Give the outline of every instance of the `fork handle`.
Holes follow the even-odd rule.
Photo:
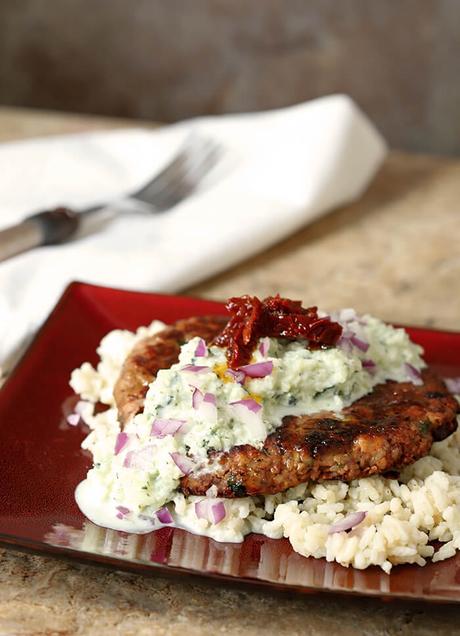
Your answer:
[[[62,207],[41,212],[30,216],[20,223],[0,231],[0,262],[11,257],[36,247],[61,243],[71,237],[76,231],[80,224],[79,214],[70,208]]]

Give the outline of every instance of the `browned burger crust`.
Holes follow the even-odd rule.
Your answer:
[[[227,321],[223,316],[206,316],[204,317],[196,317],[180,320],[153,336],[145,338],[137,343],[125,361],[114,389],[114,396],[121,423],[126,424],[133,416],[142,411],[145,397],[148,387],[160,369],[165,369],[177,362],[180,351],[180,346],[194,337],[200,337],[209,342],[222,331]]]
[[[388,382],[375,387],[373,391],[342,411],[342,419],[330,411],[306,416],[286,416],[281,426],[267,438],[261,450],[248,445],[235,446],[230,451],[209,453],[213,468],[206,473],[206,468],[181,478],[181,491],[187,495],[204,495],[210,486],[216,485],[219,496],[230,498],[251,495],[278,493],[309,480],[325,480],[338,479],[348,481],[401,468],[428,454],[433,442],[444,439],[456,430],[459,406],[455,398],[449,394],[443,381],[428,369],[423,372],[423,385],[417,387],[411,383]]]

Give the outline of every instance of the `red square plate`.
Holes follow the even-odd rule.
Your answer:
[[[0,392],[0,541],[3,545],[73,558],[82,561],[105,564],[120,569],[180,576],[191,574],[300,592],[327,591],[386,597],[456,602],[460,601],[460,556],[421,568],[417,566],[396,566],[390,576],[375,567],[362,571],[295,554],[287,540],[272,540],[259,535],[251,535],[241,544],[223,544],[176,529],[165,528],[147,535],[134,535],[102,529],[86,521],[74,502],[74,489],[91,465],[90,457],[79,448],[86,431],[68,425],[64,419],[73,398],[68,382],[71,371],[85,360],[97,363],[96,348],[103,335],[115,328],[134,329],[156,318],[168,322],[189,316],[223,312],[223,304],[199,299],[123,291],[73,282],[66,291],[18,366]],[[408,328],[411,337],[425,348],[427,361],[444,376],[460,376],[460,334],[414,328]]]

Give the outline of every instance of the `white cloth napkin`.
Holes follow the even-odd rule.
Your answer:
[[[385,156],[386,146],[380,134],[351,100],[344,95],[335,95],[276,111],[195,119],[156,130],[131,129],[29,140],[0,145],[0,229],[21,220],[27,214],[59,204],[83,206],[124,196],[142,185],[171,158],[191,131],[216,140],[225,148],[226,156],[221,167],[202,189],[170,211],[161,215],[123,214],[98,232],[65,245],[40,248],[0,264],[0,364],[7,365],[7,360],[44,319],[67,284],[73,280],[131,289],[175,292],[230,266],[278,241],[328,210],[356,199],[363,192]]]

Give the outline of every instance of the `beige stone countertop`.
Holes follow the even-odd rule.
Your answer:
[[[276,292],[328,309],[349,305],[392,321],[460,330],[460,160],[392,152],[377,178],[359,202],[336,211],[309,226],[287,240],[224,273],[184,291],[189,294],[221,299],[232,295],[251,293],[263,296]],[[336,635],[460,635],[459,610],[455,607],[318,594],[302,597],[248,589],[239,590],[222,584],[143,577],[2,550],[0,554],[0,635],[49,635],[94,634],[98,636],[164,634],[187,636],[214,634]],[[125,121],[0,107],[0,141],[43,135],[118,127],[134,123]]]

